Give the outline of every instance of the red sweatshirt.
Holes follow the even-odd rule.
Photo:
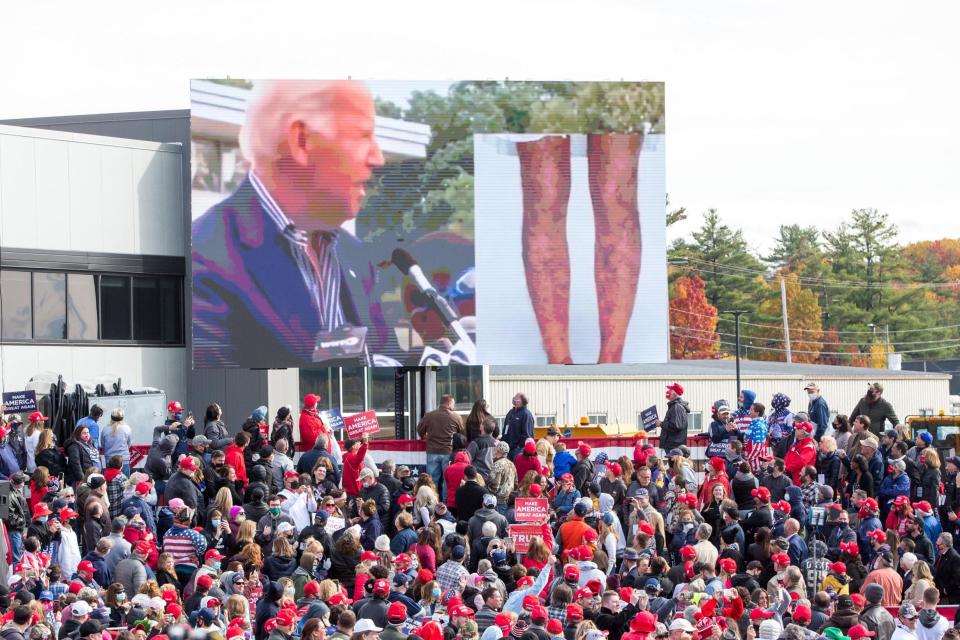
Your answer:
[[[358,496],[360,488],[359,475],[363,467],[363,461],[366,455],[368,448],[367,443],[363,443],[356,452],[348,451],[343,454],[343,470],[342,477],[343,487],[346,494],[353,497]]]

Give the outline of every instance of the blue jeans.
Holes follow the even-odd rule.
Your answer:
[[[8,533],[13,561],[13,565],[19,564],[23,554],[24,548],[21,534],[18,532],[8,531]]]
[[[509,505],[505,504],[502,504],[498,502],[498,503],[495,508],[496,511],[500,514],[505,516],[507,513],[509,509]]]
[[[444,477],[444,473],[449,464],[449,456],[446,454],[434,454],[426,453],[426,471],[432,478],[437,488],[441,502],[444,500],[445,494],[441,491],[441,487]]]

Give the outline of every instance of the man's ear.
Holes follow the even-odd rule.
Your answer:
[[[302,120],[296,120],[290,124],[287,133],[286,141],[290,156],[297,164],[306,165],[308,161],[308,137],[309,133],[305,124]]]

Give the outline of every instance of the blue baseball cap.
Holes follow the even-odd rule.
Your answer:
[[[662,590],[661,584],[658,579],[654,578],[648,578],[644,585],[644,589],[648,591],[656,591],[658,592]]]
[[[42,590],[39,595],[39,600],[46,600],[53,601],[53,595],[50,590]]]
[[[919,434],[919,436],[923,441],[927,445],[931,445],[933,441],[933,436],[929,431],[924,431]]]

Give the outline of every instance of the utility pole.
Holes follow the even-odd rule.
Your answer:
[[[723,314],[732,314],[735,318],[735,343],[736,353],[735,357],[736,375],[736,385],[737,397],[739,397],[741,390],[740,357],[740,316],[747,312],[744,310],[728,310],[719,312]]]
[[[788,323],[787,297],[784,277],[781,275],[780,279],[781,299],[784,334],[786,349],[786,362],[791,364],[792,360],[791,344]]]

